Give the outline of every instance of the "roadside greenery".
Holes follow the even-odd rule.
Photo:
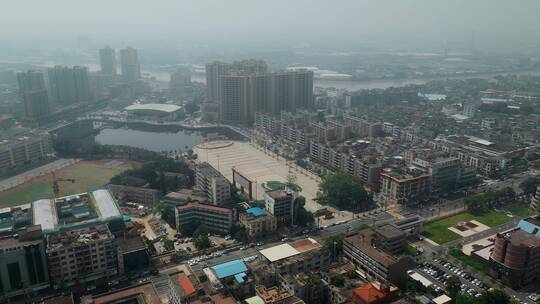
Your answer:
[[[312,212],[306,210],[305,207],[306,200],[304,196],[299,196],[295,199],[295,203],[297,207],[297,211],[296,224],[304,227],[311,226],[314,222],[314,216]]]
[[[488,212],[494,208],[500,207],[506,204],[510,201],[515,198],[516,193],[513,189],[509,187],[498,190],[488,190],[485,192],[466,198],[464,202],[467,206],[470,213],[474,215],[481,215]]]
[[[527,177],[526,179],[521,182],[519,186],[520,188],[524,193],[525,194],[534,194],[536,191],[537,186],[539,186],[540,184],[540,178],[536,177]]]
[[[324,205],[331,205],[343,210],[347,210],[357,212],[361,212],[369,210],[375,206],[372,194],[369,193],[348,174],[341,172],[338,173],[330,174],[322,178],[320,185],[320,191],[316,199],[320,203]]]
[[[207,228],[203,225],[200,225],[195,231],[193,234],[193,244],[196,248],[200,250],[203,249],[210,248],[212,245],[211,241],[208,236],[208,232]]]
[[[343,251],[343,246],[344,234],[338,234],[333,236],[332,236],[325,239],[323,247],[333,258],[340,256]]]
[[[449,251],[449,255],[450,255],[459,260],[466,265],[467,265],[483,273],[487,273],[488,271],[488,267],[483,263],[477,259],[471,256],[466,255],[458,249],[454,248]]]

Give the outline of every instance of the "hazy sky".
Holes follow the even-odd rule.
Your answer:
[[[263,41],[291,46],[297,44],[313,44],[320,45],[336,43],[353,45],[366,42],[399,48],[401,45],[418,43],[438,45],[448,43],[468,41],[474,36],[476,44],[498,47],[538,45],[540,38],[540,1],[536,0],[391,0],[190,0],[31,0],[0,0],[0,41],[43,39],[50,37],[73,37],[81,34],[88,35],[93,41],[122,40],[169,39],[173,41],[195,41],[201,43],[217,44],[221,42],[245,44],[259,43]]]

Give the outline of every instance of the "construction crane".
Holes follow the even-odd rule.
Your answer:
[[[59,187],[59,182],[69,182],[74,183],[75,181],[75,179],[67,179],[57,178],[54,172],[52,172],[53,181],[53,185],[52,183],[53,188],[54,198],[57,198],[59,195],[60,190]]]

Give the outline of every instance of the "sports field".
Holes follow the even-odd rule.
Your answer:
[[[461,238],[461,236],[448,229],[448,228],[453,226],[460,222],[465,222],[475,220],[490,227],[494,227],[511,221],[513,219],[506,215],[493,211],[487,213],[480,216],[475,216],[469,213],[462,213],[437,221],[426,224],[423,228],[423,234],[430,239],[438,244],[442,244]]]
[[[59,182],[60,194],[62,196],[71,194],[84,192],[104,185],[109,182],[110,178],[123,171],[132,168],[133,164],[126,162],[114,160],[115,161],[81,161],[55,172],[57,179],[74,179],[75,183],[67,182]],[[52,185],[52,175],[47,175],[36,179],[17,187],[0,193],[0,207],[8,207],[27,203],[40,198],[49,198],[53,196]]]

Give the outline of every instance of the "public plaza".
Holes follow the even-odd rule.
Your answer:
[[[318,191],[319,177],[297,166],[291,162],[289,167],[287,160],[248,142],[232,141],[233,145],[223,145],[223,147],[206,149],[196,146],[193,151],[198,154],[198,159],[202,162],[206,161],[217,169],[232,183],[233,179],[232,168],[253,182],[254,190],[253,196],[258,200],[262,200],[265,190],[262,185],[267,182],[272,181],[286,182],[289,171],[293,172],[296,177],[296,184],[302,188],[300,194],[306,198],[306,209],[310,211],[315,211],[324,207],[335,212],[335,221],[349,219],[353,216],[350,212],[342,211],[337,211],[333,208],[327,206],[323,206],[314,201]]]

